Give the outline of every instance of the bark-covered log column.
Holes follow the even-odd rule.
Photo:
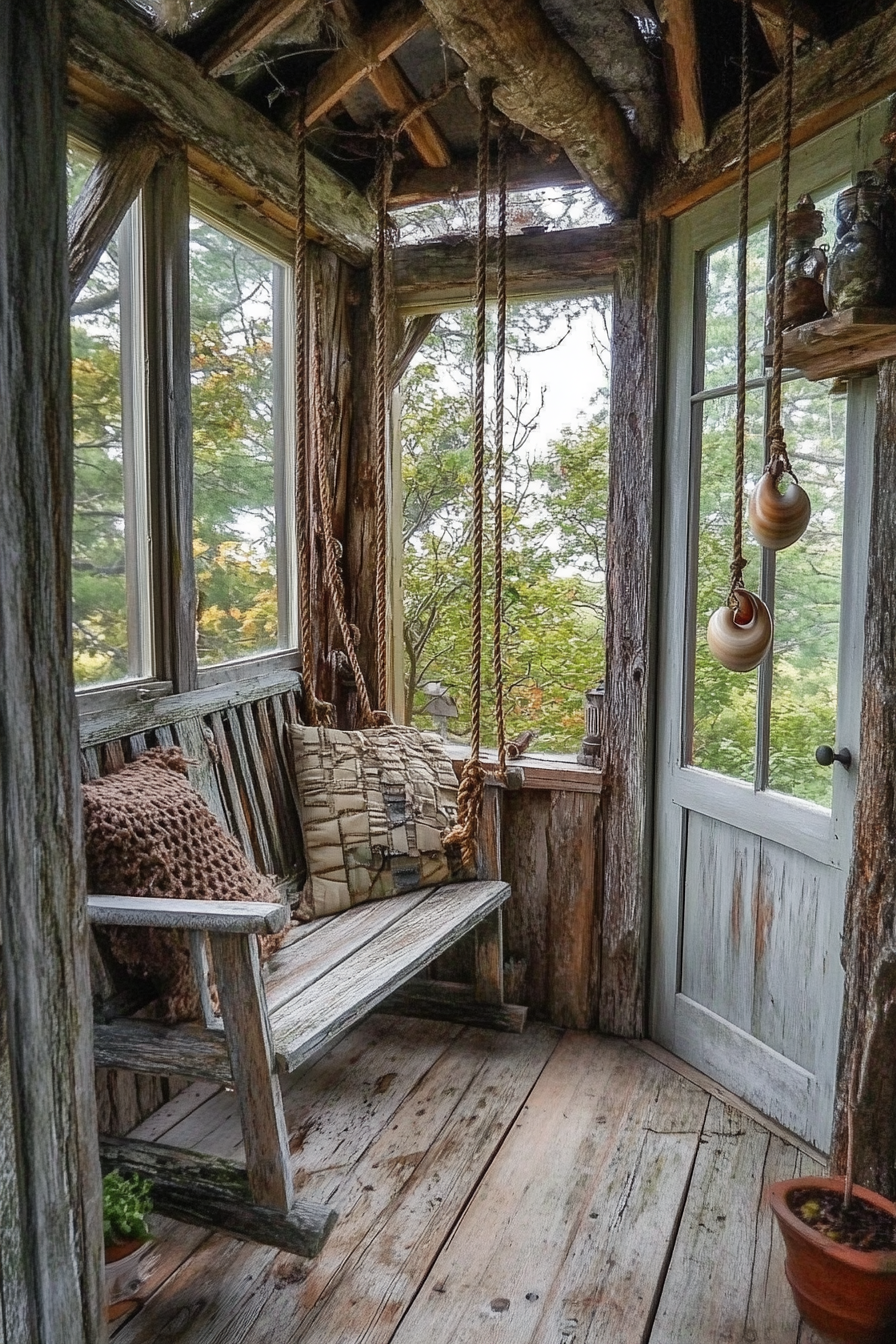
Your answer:
[[[841,1173],[845,1169],[847,1098],[854,1067],[859,1066],[856,1125],[856,1179],[892,1197],[896,1194],[896,360],[880,367],[870,528],[859,771],[855,809],[852,863],[847,891],[843,954],[846,975],[832,1169]]]
[[[15,1168],[0,1177],[0,1276],[5,1344],[88,1344],[105,1336],[101,1308],[102,1237],[91,1041],[89,983],[72,666],[70,582],[73,476],[69,334],[69,271],[66,229],[65,116],[66,3],[62,0],[0,5],[0,524],[0,912],[2,967],[0,1057],[0,1113],[5,1117],[4,1150],[14,1152]]]
[[[636,259],[620,263],[614,295],[610,424],[610,477],[607,534],[607,593],[605,735],[605,893],[603,918],[599,1028],[610,1034],[638,1037],[645,1032],[645,981],[650,897],[651,827],[653,770],[653,719],[656,693],[655,598],[658,529],[656,424],[660,354],[661,224],[645,225]]]

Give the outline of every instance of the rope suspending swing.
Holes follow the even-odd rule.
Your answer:
[[[375,558],[377,688],[379,708],[374,708],[357,652],[355,630],[348,618],[341,567],[341,548],[333,529],[333,498],[330,473],[335,424],[335,408],[327,388],[321,359],[322,303],[320,284],[314,283],[312,310],[314,321],[310,376],[307,344],[309,284],[307,258],[306,150],[307,140],[303,101],[296,134],[297,222],[295,256],[295,376],[296,506],[304,712],[309,726],[334,726],[335,706],[317,696],[312,614],[312,492],[309,488],[309,406],[313,410],[316,496],[321,537],[323,579],[353,676],[358,700],[358,727],[366,729],[392,723],[387,710],[387,499],[388,403],[386,286],[388,235],[387,203],[391,185],[392,141],[383,137],[378,150],[376,179],[378,230],[373,269],[373,298],[375,329],[374,392],[374,444],[376,501]]]
[[[482,642],[485,515],[485,384],[487,345],[488,177],[492,112],[492,85],[484,81],[480,86],[480,109],[477,174],[478,193],[474,399],[471,643],[470,681],[471,715],[470,753],[464,765],[458,792],[458,823],[445,837],[446,844],[459,844],[465,869],[474,870],[477,863],[477,841],[482,811],[486,773],[481,758],[482,713]],[[507,130],[503,123],[498,144],[498,213],[496,351],[495,358],[494,551],[493,658],[498,753],[498,769],[492,775],[501,782],[506,782],[506,751],[503,688],[503,548],[503,504],[502,491],[506,324]]]

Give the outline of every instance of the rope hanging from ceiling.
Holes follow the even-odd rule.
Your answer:
[[[806,530],[811,513],[811,504],[791,466],[782,424],[782,378],[784,359],[785,270],[787,251],[788,208],[793,112],[794,52],[793,0],[786,0],[784,56],[782,70],[781,145],[779,183],[776,215],[773,299],[773,336],[772,369],[766,468],[750,499],[749,512],[751,529],[758,544],[773,550],[784,549],[798,540]],[[791,482],[782,496],[778,485],[786,474]]]
[[[472,571],[470,686],[470,754],[465,763],[458,791],[458,824],[445,836],[445,842],[459,844],[465,869],[474,870],[477,863],[477,838],[481,819],[486,771],[481,759],[482,713],[482,679],[486,466],[485,380],[487,356],[487,312],[488,214],[490,135],[493,111],[491,83],[481,83],[477,173],[478,192],[474,387]],[[503,123],[498,146],[497,303],[495,369],[495,432],[493,517],[494,533],[493,665],[499,766],[492,776],[506,783],[506,751],[503,685],[503,508],[502,485],[506,325],[507,131]]]
[[[392,723],[387,710],[387,501],[388,403],[387,250],[389,244],[387,206],[391,183],[392,138],[382,137],[377,157],[377,242],[373,264],[374,352],[375,561],[377,698],[379,707],[375,708],[358,656],[355,629],[347,614],[341,564],[341,546],[333,530],[334,502],[330,475],[335,459],[336,410],[328,388],[321,358],[322,296],[320,284],[315,283],[310,306],[307,254],[306,160],[307,132],[303,106],[297,123],[296,141],[297,220],[295,254],[295,385],[296,503],[299,593],[305,722],[313,726],[335,725],[335,706],[318,696],[312,613],[312,570],[315,509],[320,528],[323,580],[353,677],[358,701],[358,727],[365,729]],[[313,319],[310,372],[308,354],[309,312]],[[313,491],[311,487],[311,455],[315,463]],[[314,426],[313,440],[309,433],[310,419]]]
[[[746,419],[747,303],[748,278],[750,138],[750,23],[752,11],[750,0],[743,0],[741,10],[741,115],[739,153],[739,210],[737,276],[737,352],[733,533],[729,588],[726,603],[711,614],[707,629],[707,642],[714,657],[730,671],[747,672],[758,666],[771,647],[773,639],[773,622],[768,608],[758,595],[746,589],[743,573],[748,562],[743,550]]]

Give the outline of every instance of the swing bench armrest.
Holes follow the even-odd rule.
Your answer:
[[[265,934],[279,932],[289,920],[289,908],[285,904],[264,902],[201,901],[163,898],[149,898],[107,895],[89,895],[87,899],[88,920],[91,924],[178,929],[225,934]]]

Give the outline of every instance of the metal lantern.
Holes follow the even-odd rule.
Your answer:
[[[584,698],[585,733],[577,759],[578,763],[597,768],[601,768],[604,715],[604,682],[600,681],[593,689],[586,692]]]

